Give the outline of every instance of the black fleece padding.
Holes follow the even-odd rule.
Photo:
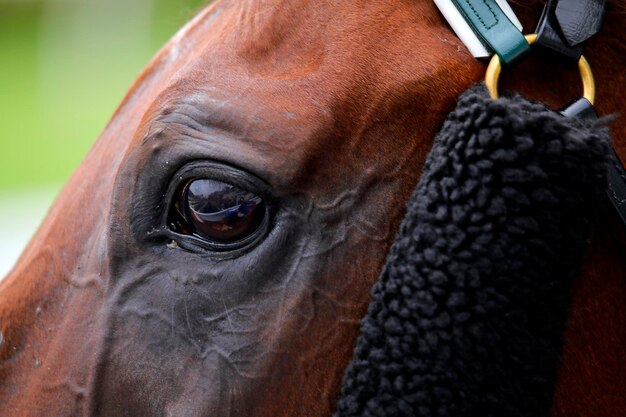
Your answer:
[[[571,282],[579,267],[588,236],[590,220],[605,188],[611,137],[602,122],[569,119],[518,96],[491,100],[482,84],[463,94],[456,109],[449,115],[427,159],[422,177],[407,207],[407,213],[378,283],[373,288],[373,300],[363,321],[354,356],[347,369],[335,416],[541,417],[549,415],[563,344]]]

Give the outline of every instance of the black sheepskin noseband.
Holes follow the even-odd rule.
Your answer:
[[[493,101],[482,84],[465,93],[443,126],[426,161],[422,177],[407,206],[407,213],[378,283],[374,286],[372,303],[362,325],[354,356],[347,369],[335,417],[388,417],[411,416],[464,417],[548,417],[563,345],[571,282],[579,267],[595,206],[605,190],[610,144],[609,132],[602,122],[567,119],[541,105],[516,96]]]

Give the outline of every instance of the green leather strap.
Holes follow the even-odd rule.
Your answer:
[[[498,55],[503,64],[508,65],[522,57],[530,50],[530,46],[522,34],[514,25],[500,8],[495,0],[452,0],[456,6],[476,33],[483,41],[487,45]]]

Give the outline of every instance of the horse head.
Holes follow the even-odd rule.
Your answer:
[[[447,27],[431,2],[387,0],[364,2],[221,0],[209,5],[159,52],[129,91],[111,121],[57,199],[38,232],[0,288],[0,409],[11,415],[98,416],[330,416],[370,297],[370,290],[379,273],[434,136],[461,91],[482,77],[483,66],[469,55]],[[592,251],[595,267],[587,276],[625,269],[615,258]],[[512,81],[541,96],[537,76]],[[623,93],[607,91],[606,108],[615,111]],[[608,66],[598,80],[617,76]],[[608,18],[607,26],[619,27],[617,14]],[[559,101],[561,92],[547,93],[547,101]],[[521,16],[531,23],[538,9]],[[622,329],[614,337],[625,337]]]

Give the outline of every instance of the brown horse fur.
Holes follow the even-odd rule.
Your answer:
[[[429,0],[398,0],[332,2],[321,0],[220,0],[206,8],[162,49],[135,83],[89,154],[60,194],[42,226],[0,288],[0,416],[287,416],[330,417],[343,373],[375,281],[434,136],[460,93],[483,76],[484,65],[471,58]],[[583,270],[575,286],[562,368],[553,409],[554,416],[622,416],[626,408],[626,234],[615,213],[605,204],[595,227]],[[281,203],[276,226],[258,248],[236,257],[222,258],[186,250],[150,236],[156,213],[167,203],[162,196],[176,170],[192,160],[215,160],[261,177]],[[626,16],[611,3],[603,32],[589,43],[586,53],[597,75],[599,114],[626,113]],[[535,57],[504,76],[503,86],[557,107],[578,93],[579,82],[573,70],[552,67]],[[619,119],[612,124],[617,151],[626,160],[626,121]],[[526,26],[532,28],[540,12],[540,2],[515,7]],[[199,334],[198,316],[214,324],[209,333]]]

